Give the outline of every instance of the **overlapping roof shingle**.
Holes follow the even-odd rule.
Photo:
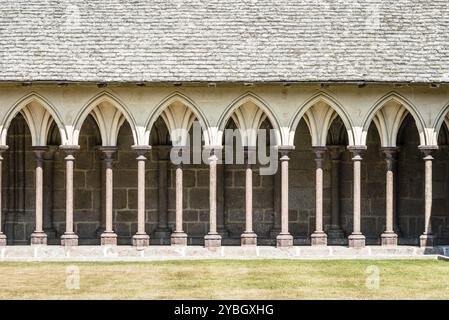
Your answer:
[[[309,81],[441,82],[449,82],[449,0],[189,0],[0,0],[0,81],[162,82],[177,81],[238,82]]]

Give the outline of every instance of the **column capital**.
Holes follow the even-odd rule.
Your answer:
[[[209,152],[209,155],[208,160],[209,164],[213,161],[217,162],[221,157],[222,149],[223,151],[223,146],[221,145],[207,145],[209,146],[204,146],[204,150]]]
[[[81,148],[80,147],[79,145],[61,145],[60,144],[59,149],[68,155],[72,155]]]
[[[353,156],[352,160],[357,161],[361,161],[362,159],[362,154],[367,148],[366,146],[362,145],[357,145],[359,146],[353,145],[355,146],[348,146],[347,148],[353,155]]]
[[[418,147],[424,155],[424,160],[433,160],[433,158],[431,154],[436,150],[438,149],[438,146],[434,145],[422,145]]]
[[[0,145],[0,156],[5,150],[6,152],[9,148],[9,146],[7,145]]]
[[[245,163],[249,166],[256,163],[256,153],[257,147],[255,146],[244,146],[244,157]]]
[[[44,153],[48,151],[49,149],[49,147],[47,146],[32,146],[32,149],[33,151],[39,159],[43,158]]]
[[[149,145],[134,145],[130,147],[137,153],[138,157],[137,159],[141,158],[139,157],[144,157],[145,159],[145,154],[151,150],[153,148]]]
[[[292,146],[287,145],[283,146],[278,146],[277,149],[282,161],[282,158],[284,158],[284,160],[289,160],[289,158],[288,156],[291,151],[295,150],[295,146]]]

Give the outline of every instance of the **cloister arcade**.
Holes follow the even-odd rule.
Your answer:
[[[28,244],[101,245],[131,244],[141,246],[168,244],[216,247],[223,245],[275,245],[279,247],[298,245],[346,245],[357,248],[370,244],[393,246],[400,244],[430,246],[449,243],[449,106],[449,91],[444,88],[396,88],[389,86],[366,88],[344,85],[327,88],[310,85],[285,86],[276,85],[247,88],[240,86],[231,87],[187,86],[176,91],[169,87],[111,86],[103,89],[92,86],[34,86],[30,88],[6,85],[0,89],[0,118],[1,186],[0,245]],[[260,175],[261,164],[248,161],[257,150],[259,129],[272,129],[275,134],[270,140],[278,154],[279,168],[273,175]],[[222,164],[226,152],[224,130],[240,129],[238,136],[245,150],[244,164]],[[194,154],[189,142],[194,140],[193,126],[197,120],[201,128],[201,147],[210,155],[205,163],[172,163],[170,155]]]

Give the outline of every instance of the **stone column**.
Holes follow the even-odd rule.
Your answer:
[[[78,235],[74,234],[73,213],[74,202],[73,199],[73,176],[74,162],[75,158],[74,155],[77,150],[79,150],[79,145],[63,145],[59,147],[62,151],[66,153],[65,162],[66,160],[66,229],[65,233],[61,237],[61,246],[78,246]]]
[[[331,160],[331,224],[327,233],[328,233],[329,242],[331,242],[334,244],[343,244],[345,241],[344,237],[345,235],[341,227],[340,214],[340,171],[341,157],[344,150],[344,146],[334,145],[328,147],[329,152]]]
[[[432,162],[433,158],[431,154],[438,147],[434,146],[424,146],[420,148],[424,155],[425,169],[425,201],[424,224],[424,231],[420,238],[420,247],[432,247],[435,243],[435,239],[434,235],[432,231],[431,221],[432,199]]]
[[[170,150],[170,146],[166,145],[159,145],[152,148],[157,152],[152,152],[157,156],[158,170],[158,224],[155,231],[154,230],[153,239],[158,239],[159,244],[167,244],[166,240],[169,241],[171,232],[168,223],[168,212],[167,208],[168,200],[167,201],[168,189],[167,183],[168,177],[168,165]]]
[[[2,230],[3,224],[2,220],[3,216],[3,206],[2,201],[3,197],[2,189],[3,191],[2,180],[2,175],[3,161],[3,157],[2,155],[4,151],[8,150],[8,146],[4,145],[1,145],[0,148],[0,246],[6,246],[7,242],[7,240],[6,236],[3,232]]]
[[[176,165],[176,216],[175,231],[171,235],[171,245],[180,245],[187,246],[187,234],[183,230],[183,173],[182,162]],[[179,159],[182,159],[182,153],[185,152],[183,149],[178,147],[176,149],[178,153]]]
[[[363,248],[365,245],[365,236],[361,232],[361,163],[362,159],[361,154],[367,148],[364,146],[349,146],[348,149],[352,152],[353,156],[354,167],[354,171],[353,202],[353,230],[352,234],[348,238],[348,243],[349,247],[356,248]]]
[[[257,236],[253,230],[253,200],[252,193],[253,195],[252,170],[252,163],[255,163],[255,147],[245,147],[245,161],[246,167],[245,174],[246,178],[245,187],[245,202],[246,206],[245,215],[245,230],[241,237],[241,246],[253,246],[257,245]]]
[[[144,246],[149,246],[149,242],[150,238],[145,229],[145,168],[145,164],[147,160],[145,156],[146,153],[151,150],[151,146],[133,146],[132,148],[137,152],[138,176],[138,190],[137,219],[137,233],[132,237],[133,246],[143,247]]]
[[[114,154],[117,150],[117,147],[111,146],[106,146],[98,148],[104,155],[104,160],[106,168],[105,173],[105,215],[106,219],[105,230],[101,235],[101,245],[117,245],[117,234],[113,230],[113,159]]]
[[[281,198],[280,205],[280,218],[281,230],[276,239],[276,247],[289,247],[293,246],[293,236],[289,232],[289,194],[289,179],[288,181],[289,174],[288,167],[288,163],[290,159],[288,155],[290,151],[294,149],[294,147],[283,147],[279,148],[281,171],[280,178],[280,190],[281,188],[280,197]]]
[[[316,226],[314,231],[311,236],[311,246],[327,246],[327,236],[323,229],[323,160],[326,149],[325,147],[312,147],[315,154],[316,172]]]
[[[31,245],[47,245],[47,235],[43,229],[43,170],[44,160],[43,155],[49,148],[45,146],[33,146],[32,148],[35,154],[36,158],[35,181],[35,231],[31,235]]]
[[[217,231],[223,238],[228,237],[229,233],[226,227],[225,222],[225,177],[226,173],[225,172],[226,167],[222,160],[222,164],[217,164]]]
[[[384,246],[393,246],[397,245],[398,237],[393,228],[394,210],[394,167],[395,159],[397,152],[397,148],[393,147],[386,147],[382,149],[385,154],[386,158],[386,228],[384,232],[381,236],[381,244]]]
[[[53,190],[54,168],[54,159],[55,153],[57,146],[51,145],[48,150],[44,155],[44,194],[45,196],[43,200],[44,215],[43,219],[44,227],[44,231],[50,241],[56,237],[56,231],[53,224]]]
[[[209,196],[210,212],[209,233],[204,237],[205,243],[205,247],[210,248],[217,247],[221,247],[221,241],[222,237],[217,231],[217,164],[218,158],[216,154],[216,150],[212,148],[211,153],[209,158],[210,176]]]

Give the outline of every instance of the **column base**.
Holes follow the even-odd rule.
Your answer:
[[[187,246],[187,234],[184,232],[176,232],[176,231],[172,233],[170,237],[171,241],[171,245],[182,246]]]
[[[6,246],[7,242],[7,238],[6,235],[1,232],[0,233],[0,246]]]
[[[356,234],[352,233],[348,238],[348,247],[358,249],[366,247],[365,246],[365,237],[363,234],[359,233]]]
[[[289,233],[279,233],[276,237],[276,247],[292,247],[293,245],[293,236]]]
[[[117,236],[115,232],[104,232],[101,236],[101,245],[117,245]]]
[[[257,244],[257,235],[253,232],[244,232],[241,236],[241,245],[244,246],[256,246]]]
[[[44,232],[35,232],[31,234],[31,245],[47,245],[47,234]]]
[[[79,236],[74,233],[64,233],[61,237],[61,245],[64,246],[78,246],[78,240]]]
[[[322,231],[315,231],[315,232],[311,234],[311,246],[327,246],[327,234]]]
[[[150,238],[148,234],[144,233],[136,233],[132,238],[132,240],[133,246],[138,247],[144,247],[149,246]]]
[[[217,233],[208,233],[204,238],[204,246],[207,248],[214,248],[221,247],[221,243],[222,237]]]
[[[435,244],[435,238],[433,234],[423,234],[422,236],[421,234],[419,241],[420,239],[420,247],[433,247]]]
[[[398,237],[396,233],[392,232],[384,232],[381,236],[381,245],[384,246],[397,246],[398,241]]]

